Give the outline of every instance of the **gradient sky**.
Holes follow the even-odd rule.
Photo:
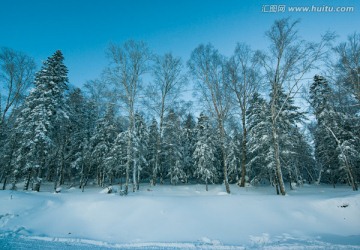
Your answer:
[[[162,54],[166,52],[171,52],[177,56],[181,56],[184,62],[188,61],[191,51],[201,43],[211,42],[222,53],[228,56],[232,53],[237,42],[246,42],[254,49],[266,49],[268,44],[264,36],[264,32],[269,29],[274,20],[285,17],[301,18],[301,22],[298,27],[303,38],[310,41],[319,41],[320,35],[328,30],[335,31],[339,36],[338,41],[344,41],[347,35],[359,30],[360,20],[360,0],[354,0],[238,0],[104,0],[0,0],[0,45],[24,52],[30,56],[34,57],[39,68],[42,61],[59,49],[63,51],[65,58],[65,63],[69,69],[69,82],[80,87],[86,80],[96,79],[107,64],[105,51],[110,42],[120,44],[129,39],[144,40],[155,53]],[[265,13],[261,12],[263,5],[274,5],[283,4],[287,6],[355,6],[355,11],[351,13],[283,13]]]

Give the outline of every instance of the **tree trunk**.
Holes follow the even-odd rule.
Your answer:
[[[294,190],[293,186],[292,185],[293,179],[291,174],[290,167],[289,167],[288,171],[289,169],[289,184],[290,190]]]
[[[136,185],[137,191],[139,190],[140,176],[140,172],[138,168],[137,175],[137,187]]]
[[[130,174],[129,171],[130,173],[131,156],[131,149],[132,145],[131,138],[131,131],[129,131],[128,144],[127,150],[127,154],[126,171],[125,188],[124,192],[126,196],[128,194],[128,190]]]
[[[33,185],[33,191],[40,192],[41,181],[39,180],[37,180]]]
[[[133,192],[135,192],[137,188],[137,170],[138,172],[137,166],[137,162],[135,159],[133,166]]]
[[[357,185],[355,181],[352,173],[352,170],[349,165],[347,168],[349,178],[353,191],[357,191],[358,189]]]
[[[276,176],[277,182],[279,186],[280,192],[282,195],[286,195],[285,186],[283,180],[282,172],[281,167],[280,159],[279,140],[277,132],[277,130],[275,122],[273,120],[272,127],[272,132],[274,151]]]
[[[57,177],[57,179],[59,180],[55,181],[55,188],[54,186],[55,192],[57,188],[63,184],[64,180],[64,158],[62,153],[62,157],[59,173]]]
[[[32,168],[29,168],[28,171],[25,181],[24,188],[24,190],[28,190],[29,186],[32,173]]]
[[[5,176],[3,184],[3,186],[2,190],[5,190],[6,188],[7,180],[7,176]]]
[[[85,176],[83,175],[85,175],[84,172],[84,164],[82,164],[81,169],[80,180],[80,184],[79,188],[82,189],[85,177],[84,179]]]
[[[112,172],[108,175],[109,180],[111,187],[113,185],[114,175]]]
[[[105,187],[105,179],[106,177],[105,170],[102,170],[102,171],[101,186],[104,187]]]
[[[43,176],[43,173],[45,169],[46,163],[46,157],[44,151],[46,150],[42,149],[41,160],[40,165],[37,169],[37,172],[35,182],[33,185],[33,190],[37,192],[40,192],[40,189]]]
[[[15,170],[13,174],[12,173],[11,186],[11,190],[16,190],[17,189],[16,185],[17,181],[17,176],[15,172]]]
[[[274,168],[274,175],[273,182],[272,182],[274,186],[275,184],[276,194],[279,195],[280,194],[279,189],[278,181],[277,178],[276,171]]]
[[[62,156],[60,173],[59,184],[60,186],[64,184],[64,180],[65,164],[65,158],[64,151],[63,149]]]
[[[151,185],[154,186],[156,185],[157,173],[156,169],[157,171],[157,159],[155,165],[155,166],[153,170],[152,177],[152,181]]]
[[[159,137],[157,140],[156,146],[155,163],[154,170],[153,168],[152,185],[154,186],[156,185],[157,175],[160,171],[161,172],[159,168],[159,156],[161,148],[161,137],[162,121],[162,117],[160,117],[160,125],[159,132],[160,130]],[[162,183],[162,180],[161,181]]]
[[[85,167],[85,163],[82,163],[82,170],[81,174],[80,187],[83,193],[88,180],[88,172],[86,171],[90,171],[88,170],[90,169]]]
[[[319,172],[319,174],[318,178],[316,182],[316,184],[320,184],[323,170],[322,167]]]
[[[245,119],[243,116],[243,130],[242,147],[242,151],[241,168],[241,178],[240,187],[245,187],[246,175],[246,167],[247,149],[247,141],[246,136],[247,138],[247,133],[246,126],[244,118]]]
[[[221,121],[219,121],[221,137],[221,142],[222,156],[223,166],[224,178],[224,182],[226,190],[227,193],[230,194],[230,188],[228,180],[227,164],[226,157],[225,142],[225,133],[224,128],[222,125]]]
[[[83,181],[81,188],[82,192],[84,192],[84,189],[87,183],[87,178],[84,183]]]

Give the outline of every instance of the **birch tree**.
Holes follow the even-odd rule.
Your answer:
[[[340,44],[334,48],[334,50],[338,58],[338,62],[335,66],[335,68],[338,73],[340,79],[341,85],[345,88],[348,93],[350,93],[360,102],[360,33],[355,33],[348,36],[347,41]]]
[[[237,103],[240,109],[241,122],[242,126],[241,157],[241,178],[238,183],[240,187],[244,187],[245,185],[247,154],[248,149],[247,144],[248,137],[247,132],[248,126],[246,113],[249,107],[249,101],[254,93],[258,91],[260,84],[260,78],[257,70],[259,65],[256,59],[256,53],[247,45],[238,43],[235,50],[234,55],[231,57],[227,66],[229,81],[229,88],[233,91],[236,103]]]
[[[225,188],[227,193],[230,193],[230,189],[228,180],[227,165],[227,155],[225,141],[226,141],[225,126],[225,122],[228,117],[231,106],[228,85],[226,84],[225,73],[226,72],[225,67],[225,58],[219,54],[219,52],[210,44],[206,45],[200,45],[192,52],[190,60],[188,62],[188,66],[190,70],[190,73],[196,82],[200,96],[200,100],[207,108],[211,114],[216,120],[220,140],[221,154]]]
[[[34,60],[30,57],[20,52],[18,52],[8,48],[1,48],[0,53],[0,85],[2,89],[0,96],[0,128],[1,130],[1,125],[9,111],[13,107],[17,107],[20,102],[24,97],[33,80],[36,66]]]
[[[160,174],[160,183],[163,183],[162,169],[162,165],[160,161],[161,150],[164,126],[164,119],[165,113],[171,111],[169,110],[177,106],[181,92],[181,88],[184,86],[186,78],[182,72],[183,66],[181,59],[173,56],[170,52],[162,56],[154,56],[154,64],[152,68],[153,81],[149,86],[147,90],[146,106],[155,114],[159,121],[159,132],[160,134],[156,145],[157,149],[155,152],[155,159],[152,179],[151,181],[152,185],[156,184],[157,175]]]
[[[25,98],[26,93],[33,81],[36,66],[34,60],[30,57],[23,53],[4,47],[0,49],[0,145],[3,145],[0,150],[0,181],[4,180],[4,189],[6,186],[6,182],[11,171],[10,167],[15,157],[15,148],[16,142],[13,129],[14,125],[11,120],[16,119],[16,112],[10,112],[17,108]]]
[[[279,127],[279,117],[289,98],[295,96],[301,87],[301,83],[307,73],[316,68],[316,63],[325,57],[327,50],[326,50],[334,36],[329,33],[323,36],[321,42],[317,43],[312,43],[303,41],[299,38],[297,28],[298,20],[293,21],[288,18],[275,21],[270,30],[266,32],[266,37],[270,40],[270,45],[268,53],[263,53],[260,58],[261,63],[264,71],[266,81],[270,84],[272,96],[270,103],[272,137],[274,152],[276,178],[282,195],[286,194],[283,178],[280,160],[280,150],[279,146],[280,142],[278,127]],[[277,106],[279,95],[283,89],[286,90],[286,97],[281,106]]]
[[[147,46],[144,42],[138,42],[132,40],[125,42],[122,46],[116,45],[111,45],[108,50],[108,54],[110,61],[110,65],[105,73],[107,80],[114,84],[115,90],[115,94],[121,101],[129,121],[128,134],[127,161],[126,172],[125,194],[128,193],[130,170],[132,159],[134,154],[133,145],[133,137],[135,126],[135,106],[138,101],[138,96],[143,84],[142,77],[149,69],[150,52]],[[134,187],[138,185],[136,183],[137,179],[135,173],[133,180]],[[136,169],[132,170],[136,172]]]

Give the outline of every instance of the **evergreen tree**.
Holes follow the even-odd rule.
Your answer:
[[[284,89],[278,85],[272,88],[270,95],[270,102],[274,110],[277,115],[276,121],[276,126],[271,128],[276,130],[277,138],[277,146],[274,145],[274,153],[278,152],[279,157],[274,156],[276,160],[278,157],[281,163],[282,172],[285,170],[285,173],[282,173],[284,180],[288,180],[291,186],[291,173],[293,172],[292,165],[290,164],[293,160],[294,155],[296,155],[295,146],[296,143],[293,139],[293,134],[296,133],[297,127],[297,123],[302,122],[305,118],[304,113],[300,112],[298,107],[294,105],[294,100],[293,96],[285,94]],[[276,179],[281,190],[281,184],[279,181],[279,175]],[[278,150],[275,150],[275,147],[278,147]]]
[[[308,144],[309,139],[307,139],[304,132],[303,133],[297,128],[295,128],[292,134],[293,142],[293,152],[296,152],[292,156],[291,160],[288,165],[293,166],[288,168],[289,174],[291,181],[295,181],[298,185],[302,185],[305,181],[309,183],[315,182],[317,173],[316,164],[313,153],[313,148]]]
[[[215,149],[212,139],[213,138],[209,123],[209,118],[202,113],[201,113],[198,119],[198,123],[196,129],[196,140],[195,149],[193,154],[195,171],[194,174],[196,176],[206,183],[206,191],[208,191],[208,182],[213,183],[216,176],[216,169],[214,165],[215,157],[214,153]]]
[[[332,184],[335,185],[339,179],[339,160],[336,153],[337,145],[335,138],[331,134],[327,127],[332,127],[332,129],[338,130],[337,122],[332,119],[337,119],[333,106],[330,102],[333,94],[331,89],[326,80],[320,76],[314,76],[314,82],[310,88],[310,98],[312,107],[317,121],[317,125],[314,133],[315,145],[315,156],[317,161],[321,167],[325,178],[327,177]]]
[[[14,127],[15,120],[17,111],[13,111],[13,115],[7,121],[3,126],[0,132],[0,142],[2,146],[0,148],[0,166],[2,166],[0,171],[0,182],[3,182],[3,186],[2,189],[5,190],[7,185],[11,180],[11,177],[17,176],[20,173],[13,173],[16,168],[16,156],[18,144]]]
[[[40,71],[36,74],[35,83],[35,87],[25,101],[24,106],[16,122],[16,127],[20,143],[17,160],[18,169],[24,173],[26,173],[24,190],[28,190],[31,179],[35,182],[34,190],[39,191],[41,181],[45,174],[51,175],[49,167],[49,158],[47,157],[56,147],[56,138],[59,132],[57,129],[65,120],[69,119],[64,101],[64,92],[67,88],[67,69],[63,62],[64,58],[61,51],[56,51],[54,55],[45,61]]]
[[[181,143],[181,132],[180,119],[174,110],[170,110],[164,120],[164,126],[163,141],[162,139],[163,145],[163,173],[160,172],[160,177],[165,175],[170,177],[170,181],[172,184],[176,184],[181,181],[184,181],[186,177],[183,167],[181,163],[183,149]]]
[[[133,145],[134,151],[133,149],[134,154],[133,159],[133,191],[138,190],[139,190],[140,174],[142,169],[146,168],[147,164],[146,155],[147,157],[148,141],[148,136],[149,138],[147,127],[143,117],[139,114],[135,114],[135,127],[133,139]]]
[[[127,160],[128,134],[129,131],[123,131],[118,134],[111,148],[109,153],[107,154],[106,163],[107,168],[111,169],[115,174],[115,176],[120,176],[121,194],[127,194],[125,190],[122,189],[122,181],[124,176],[126,176],[125,172],[127,164]]]
[[[85,117],[85,99],[80,89],[76,88],[70,92],[68,96],[66,101],[70,111],[71,142],[70,151],[71,156],[69,156],[71,164],[76,168],[77,163],[82,157],[78,155],[78,152],[81,152],[82,142],[85,138],[84,133],[86,130],[84,123],[86,122]]]
[[[92,148],[91,151],[92,163],[96,170],[96,174],[97,182],[99,186],[104,186],[106,177],[109,177],[109,179],[112,179],[113,175],[112,169],[107,168],[106,161],[105,161],[109,153],[113,143],[116,136],[116,133],[114,121],[114,105],[109,105],[106,112],[105,116],[98,121],[94,134],[90,139]]]
[[[358,160],[358,152],[356,146],[356,142],[359,138],[358,136],[352,133],[352,126],[350,123],[350,119],[345,113],[338,111],[334,105],[330,101],[333,95],[333,93],[325,78],[321,76],[315,75],[313,83],[310,88],[310,96],[311,102],[317,122],[317,126],[315,132],[315,156],[325,173],[330,179],[334,186],[339,181],[348,181],[354,190],[357,190],[356,176],[354,176],[354,168],[353,164]]]
[[[193,116],[189,113],[186,117],[184,122],[183,123],[181,135],[181,143],[183,148],[182,161],[182,162],[186,176],[186,183],[189,179],[193,178],[194,170],[194,164],[193,157],[192,157],[195,147],[195,142],[196,144],[195,137],[195,122]]]
[[[270,117],[269,106],[265,99],[261,97],[258,93],[254,93],[252,98],[250,102],[250,106],[247,113],[249,138],[248,144],[249,150],[249,175],[251,183],[255,183],[259,182],[263,179],[268,179],[272,183],[276,184],[275,181],[275,173],[274,169],[275,165],[273,154],[272,140],[271,135],[271,124]]]
[[[73,136],[75,137],[73,143],[76,148],[75,142],[80,142],[78,150],[82,150],[76,153],[73,161],[71,164],[75,169],[79,169],[80,188],[84,191],[85,186],[87,183],[90,177],[94,177],[96,175],[92,171],[92,167],[93,159],[91,155],[92,151],[91,138],[95,133],[95,131],[98,119],[97,120],[98,114],[96,109],[96,105],[92,99],[88,99],[84,105],[84,112],[81,116],[82,107],[78,111],[80,112],[79,123],[76,123],[76,127],[82,124],[84,127],[78,131],[80,133],[76,133],[77,130],[74,130]],[[77,120],[75,117],[75,122]],[[77,113],[75,110],[75,114]]]
[[[78,87],[70,92],[67,98],[67,104],[69,108],[70,112],[70,138],[68,148],[67,157],[67,163],[70,168],[71,173],[70,174],[71,178],[78,180],[80,180],[80,189],[85,185],[85,173],[89,164],[86,161],[86,152],[89,147],[90,138],[93,133],[95,126],[95,117],[93,109],[91,109],[90,101],[85,97]]]
[[[149,172],[148,174],[151,179],[150,181],[152,185],[155,185],[158,171],[159,171],[157,162],[156,157],[158,156],[157,149],[158,151],[159,136],[160,136],[158,128],[158,124],[155,118],[154,117],[148,130],[149,130],[148,149],[147,159]]]
[[[228,138],[227,148],[228,150],[227,160],[228,168],[229,182],[232,183],[238,183],[240,186],[240,178],[239,176],[241,172],[241,151],[242,139],[242,135],[236,131],[235,131],[233,136]],[[246,180],[246,176],[245,176],[245,182]]]

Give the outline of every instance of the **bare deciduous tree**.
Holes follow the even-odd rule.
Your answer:
[[[12,50],[12,49],[4,47],[0,49],[0,143],[1,147],[0,154],[1,159],[0,162],[1,167],[0,176],[0,181],[4,180],[3,190],[4,188],[5,190],[7,177],[10,172],[10,167],[15,156],[14,153],[15,151],[16,141],[8,130],[13,126],[8,124],[11,123],[11,118],[15,118],[17,112],[10,112],[18,107],[22,100],[24,100],[26,93],[33,81],[36,66],[33,59],[23,53]],[[9,152],[4,152],[6,147]],[[6,158],[7,162],[2,161]],[[5,141],[1,140],[5,139]]]
[[[114,97],[109,85],[111,84],[105,80],[107,79],[100,78],[102,79],[97,79],[88,81],[84,84],[85,92],[90,99],[91,101],[94,105],[95,110],[94,110],[97,116],[95,119],[97,119],[101,116],[104,116],[106,111],[107,105],[109,103],[114,102]]]
[[[182,73],[183,65],[180,58],[175,57],[170,53],[168,53],[163,56],[154,56],[154,64],[152,69],[153,77],[153,81],[148,87],[146,95],[146,106],[159,118],[159,129],[160,133],[157,144],[157,149],[155,153],[155,164],[152,175],[152,184],[155,185],[156,183],[157,174],[160,173],[160,181],[162,184],[163,179],[160,161],[161,150],[163,131],[163,126],[165,113],[176,106],[177,106],[181,92],[181,89],[184,85],[186,81],[185,75]]]
[[[5,120],[6,116],[11,108],[17,107],[20,101],[22,100],[33,81],[35,69],[36,68],[34,60],[30,57],[20,52],[18,52],[8,48],[1,48],[0,53],[0,82],[2,89],[0,97],[0,129],[1,127],[1,122]]]
[[[263,54],[259,57],[265,73],[266,81],[271,85],[272,97],[270,105],[271,109],[272,135],[274,154],[276,179],[282,195],[286,194],[285,186],[283,180],[280,158],[279,138],[278,127],[279,116],[290,97],[296,95],[301,87],[301,82],[307,73],[316,68],[316,63],[325,57],[327,53],[327,49],[335,35],[328,33],[322,37],[321,42],[317,43],[306,42],[299,39],[296,27],[299,21],[292,21],[288,18],[276,20],[266,35],[270,42],[269,54]],[[287,96],[281,107],[277,106],[279,95],[282,89],[286,89]]]
[[[226,137],[225,130],[225,122],[228,117],[229,111],[231,107],[231,101],[228,86],[226,83],[226,63],[224,57],[219,54],[219,53],[212,45],[208,44],[209,45],[200,45],[192,52],[190,60],[188,61],[188,65],[190,72],[197,84],[201,95],[200,98],[201,98],[200,102],[204,103],[212,116],[216,119],[220,138],[224,179],[224,183],[226,188],[226,192],[230,193],[227,170],[228,166],[226,159],[227,159],[227,155],[225,141]]]
[[[127,153],[126,174],[125,193],[128,194],[130,167],[133,166],[133,191],[135,191],[137,186],[137,174],[138,166],[132,162],[133,160],[133,136],[135,124],[135,106],[139,92],[142,86],[142,77],[149,69],[150,52],[147,46],[144,42],[136,42],[132,40],[125,42],[123,46],[113,45],[109,46],[108,54],[110,61],[110,65],[105,74],[107,78],[115,87],[115,93],[124,105],[129,120]]]
[[[239,186],[244,187],[245,185],[246,170],[247,152],[247,122],[246,113],[248,109],[249,105],[249,101],[252,97],[254,93],[258,91],[260,84],[260,77],[258,73],[259,64],[256,58],[256,54],[248,45],[244,44],[237,44],[234,54],[230,59],[227,65],[227,73],[229,88],[233,91],[236,103],[239,105],[241,118],[242,130],[241,157],[241,178],[239,181]]]
[[[360,103],[360,34],[356,33],[348,36],[347,42],[340,43],[337,47],[333,48],[338,56],[338,62],[335,66],[341,78],[342,82],[342,86],[345,87],[347,92],[353,94]]]

